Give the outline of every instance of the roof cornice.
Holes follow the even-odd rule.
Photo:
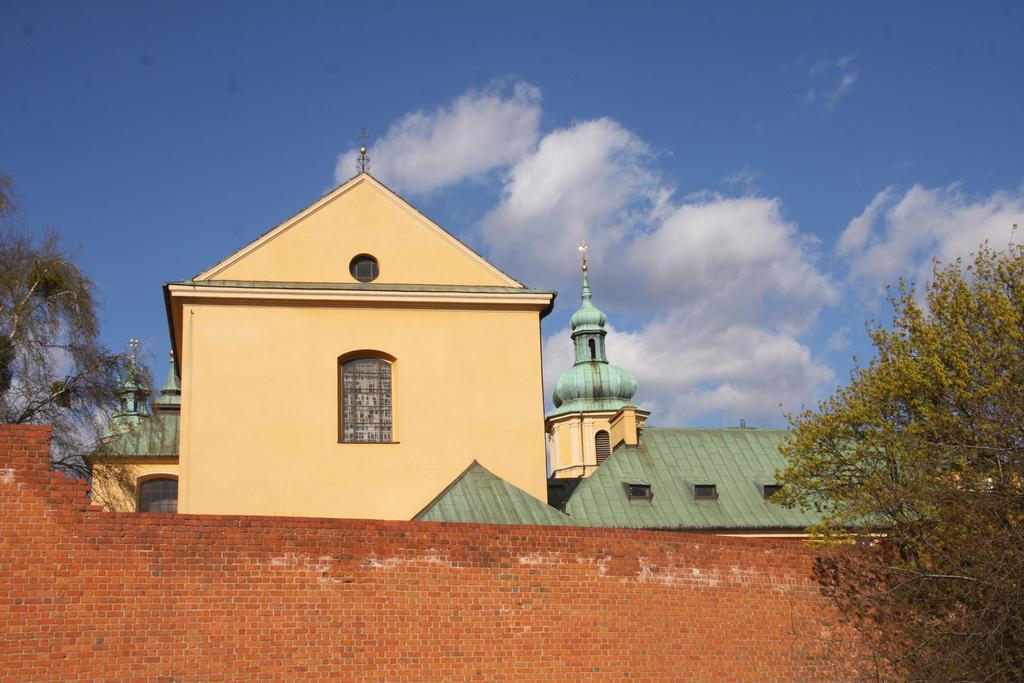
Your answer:
[[[379,285],[374,287],[343,285],[329,285],[325,283],[260,283],[230,284],[206,282],[187,282],[166,284],[169,302],[197,301],[201,300],[214,302],[249,301],[273,303],[319,303],[324,305],[377,306],[401,305],[406,306],[473,308],[527,308],[546,313],[552,305],[555,293],[520,288],[439,286],[435,285]]]

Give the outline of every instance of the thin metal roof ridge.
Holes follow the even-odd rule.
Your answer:
[[[739,427],[735,426],[727,427],[660,427],[643,425],[641,429],[646,432],[651,433],[680,433],[711,432],[718,433],[725,432],[748,433],[752,434],[763,433],[767,434],[790,433],[792,430],[781,428],[773,428]]]
[[[545,294],[556,295],[558,292],[519,287],[512,287],[485,285],[467,285],[396,283],[347,283],[325,282],[267,281],[234,280],[185,280],[168,282],[164,284],[197,287],[227,288],[232,287],[243,288],[294,289],[311,290],[315,289],[332,290],[377,291],[442,291],[476,293],[519,294]]]

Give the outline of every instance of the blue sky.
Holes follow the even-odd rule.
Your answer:
[[[0,111],[0,170],[13,177],[22,202],[19,219],[27,230],[56,225],[97,284],[103,303],[103,339],[112,348],[137,335],[157,359],[169,348],[160,285],[196,274],[303,207],[352,172],[359,128],[369,131],[372,171],[427,214],[530,286],[560,290],[556,311],[544,322],[546,371],[550,379],[568,363],[566,320],[578,301],[576,242],[590,240],[596,301],[611,317],[610,360],[633,371],[658,424],[783,424],[779,404],[792,409],[826,395],[848,375],[851,355],[869,356],[863,322],[887,315],[880,293],[898,276],[926,279],[930,258],[963,256],[984,239],[1005,245],[1013,222],[1024,224],[1022,3],[426,3],[266,3],[30,2],[0,0],[0,56],[5,80]]]

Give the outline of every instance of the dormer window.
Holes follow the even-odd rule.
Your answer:
[[[651,485],[646,483],[631,483],[625,482],[624,485],[627,496],[631,501],[650,501],[653,497]]]
[[[694,484],[694,496],[696,500],[705,501],[712,501],[717,500],[717,486],[714,484]]]
[[[767,500],[769,499],[781,490],[782,486],[783,485],[771,483],[773,484],[764,484],[762,487],[762,494],[764,499]]]

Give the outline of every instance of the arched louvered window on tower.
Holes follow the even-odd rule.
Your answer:
[[[393,443],[392,384],[393,357],[377,352],[357,352],[343,356],[339,360],[339,385],[340,401],[339,442],[350,443]]]
[[[597,464],[601,465],[609,458],[611,454],[610,440],[609,431],[601,430],[595,434],[596,460]]]

